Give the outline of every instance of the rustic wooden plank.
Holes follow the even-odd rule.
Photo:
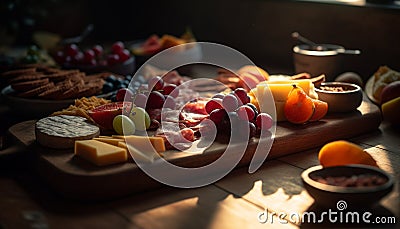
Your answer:
[[[303,170],[294,166],[275,160],[266,162],[256,173],[248,174],[246,168],[236,170],[215,184],[217,186],[255,204],[261,208],[271,210],[277,213],[284,212],[288,214],[295,213],[299,213],[303,212],[311,206],[314,201],[308,194],[302,186],[300,175]]]
[[[390,152],[376,147],[372,147],[369,145],[363,143],[359,145],[366,151],[376,160],[379,167],[389,173],[395,176],[400,174],[400,154]],[[282,157],[277,160],[282,161],[303,169],[306,169],[312,166],[319,165],[318,157],[318,153],[320,148],[310,150]]]
[[[24,189],[20,186],[17,184],[15,180],[9,177],[3,176],[1,176],[0,179],[0,196],[6,198],[6,197],[19,198],[26,198],[29,196],[28,195]]]
[[[290,223],[282,224],[278,222],[262,224],[257,219],[259,213],[264,210],[236,196],[234,196],[214,186],[210,185],[202,188],[190,189],[177,189],[167,188],[134,196],[116,201],[109,204],[110,208],[114,209],[131,220],[134,225],[140,228],[240,228],[263,228],[267,227],[276,228],[296,228],[298,227]]]
[[[88,204],[76,202],[72,202],[68,200],[62,199],[46,188],[36,177],[25,174],[24,175],[18,174],[19,176],[10,178],[4,177],[0,178],[0,210],[0,224],[1,228],[124,228],[130,225],[129,221],[100,203],[92,203]]]
[[[271,149],[269,158],[274,158],[302,151],[321,146],[333,140],[346,139],[360,135],[377,129],[381,122],[381,116],[379,108],[375,105],[369,102],[364,94],[363,102],[356,111],[347,113],[333,113],[328,115],[321,120],[317,122],[308,123],[304,125],[296,125],[286,122],[279,123],[277,127],[275,139]]]
[[[69,197],[85,199],[90,198],[108,198],[112,193],[116,196],[157,188],[163,186],[146,176],[134,163],[125,163],[102,167],[95,166],[73,155],[72,150],[56,150],[42,147],[35,142],[34,129],[34,120],[17,124],[10,128],[9,132],[18,140],[29,147],[29,151],[33,151],[37,156],[37,167],[46,180],[58,191]],[[350,137],[376,129],[379,125],[381,120],[379,109],[374,105],[364,100],[362,104],[355,112],[339,114],[331,114],[321,121],[300,125],[295,125],[285,122],[278,124],[276,132],[274,142],[268,157],[271,159],[322,145],[333,140]],[[173,152],[165,153],[165,159],[177,165],[185,167],[199,167],[210,163],[217,159],[224,151],[227,143],[216,142],[202,154],[179,153]],[[240,166],[249,165],[258,142],[257,137],[250,142],[245,154],[241,161]],[[104,188],[92,196],[92,194],[101,184]],[[78,188],[73,185],[77,180],[84,185]],[[108,185],[104,187],[103,180],[109,180]],[[126,185],[126,180],[136,181]]]
[[[400,200],[399,196],[400,174],[400,154],[395,153],[365,144],[361,143],[360,146],[362,147],[376,160],[379,167],[393,176],[395,181],[396,181],[394,190],[380,202],[382,206],[390,210],[395,216],[400,216]],[[319,148],[307,151],[279,158],[279,161],[285,162],[300,168],[305,169],[319,164],[318,157]]]
[[[36,120],[28,120],[30,121],[25,121],[17,124],[10,127],[8,131],[10,135],[16,138],[16,143],[20,143],[26,146],[29,146],[35,142],[35,131],[34,127]]]
[[[261,169],[254,174],[248,175],[244,169],[238,170],[229,175],[220,181],[216,183],[216,186],[242,197],[242,198],[263,208],[268,208],[269,212],[281,213],[285,213],[289,216],[285,218],[290,221],[289,217],[291,213],[300,214],[307,212],[321,213],[322,209],[316,205],[313,199],[308,194],[302,186],[300,175],[303,169],[275,160],[277,161],[270,161],[264,165]],[[371,212],[376,216],[391,216],[399,217],[399,195],[398,188],[394,188],[396,189],[392,192],[381,201],[381,205],[370,209],[364,209]],[[315,156],[310,152],[308,157],[303,157],[305,162],[310,156]],[[323,225],[333,226],[327,221]],[[317,226],[315,225],[305,224],[300,226]],[[379,228],[383,225],[374,225]],[[308,165],[308,163],[304,162],[303,165]],[[398,181],[396,186],[399,186]]]
[[[376,129],[376,131],[353,138],[352,140],[358,143],[363,143],[393,152],[399,154],[400,152],[400,128],[397,128],[393,126],[386,122],[382,122],[382,123],[377,131]]]

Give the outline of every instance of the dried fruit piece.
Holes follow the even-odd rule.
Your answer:
[[[372,157],[372,156],[365,151],[359,146],[355,144],[342,140],[331,142],[323,146],[319,152],[319,156],[318,157],[321,165],[325,167],[332,166],[337,166],[351,164],[362,164],[366,165],[377,166],[376,161]]]
[[[284,112],[286,119],[290,122],[297,124],[301,124],[306,122],[310,120],[310,119],[313,115],[315,108],[315,106],[313,100],[308,96],[307,95],[302,88],[298,87],[295,85],[293,85],[293,89],[290,92],[284,107]]]
[[[309,121],[317,121],[321,119],[327,114],[328,110],[328,103],[325,102],[320,100],[315,99],[311,100],[313,101],[315,109],[313,114]]]

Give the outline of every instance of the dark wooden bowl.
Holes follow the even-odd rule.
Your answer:
[[[393,178],[386,172],[376,167],[364,165],[348,165],[344,166],[336,166],[330,167],[314,166],[304,171],[301,175],[302,180],[305,188],[311,196],[315,199],[315,204],[333,209],[343,210],[345,209],[339,209],[339,203],[345,204],[339,201],[345,201],[346,208],[351,208],[370,207],[375,205],[385,196],[392,191],[394,184]],[[324,184],[312,179],[317,176],[323,177],[332,176],[334,177],[343,176],[349,177],[355,175],[360,175],[363,174],[367,174],[376,175],[387,179],[386,183],[378,186],[366,187],[344,187]]]

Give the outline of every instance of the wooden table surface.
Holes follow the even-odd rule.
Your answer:
[[[399,195],[400,165],[400,129],[396,129],[383,121],[378,130],[347,140],[359,144],[375,158],[381,168],[394,176],[396,183],[393,191],[381,201],[378,207],[363,210],[372,212],[373,216],[395,217],[396,224],[329,224],[326,219],[323,224],[315,224],[292,222],[288,216],[294,213],[300,215],[305,212],[321,212],[312,199],[302,186],[300,175],[302,171],[312,166],[319,164],[317,157],[319,148],[309,150],[269,160],[254,174],[249,174],[246,167],[237,169],[216,183],[201,188],[191,189],[163,188],[153,191],[135,194],[121,198],[104,201],[88,202],[66,199],[53,190],[30,168],[31,162],[23,153],[14,153],[22,149],[13,143],[9,143],[14,147],[9,147],[0,151],[0,228],[172,228],[309,228],[319,228],[328,226],[349,228],[353,227],[394,228],[400,228],[400,199]],[[11,124],[24,120],[12,115],[5,107],[0,105],[0,112],[1,122],[7,124],[0,126],[1,136]],[[267,223],[260,223],[258,219],[259,214],[267,211],[270,218]],[[272,213],[278,214],[287,213],[287,223],[282,223],[277,217],[271,218]]]
[[[288,216],[293,213],[316,212],[321,211],[314,203],[301,184],[300,174],[305,169],[318,164],[318,148],[267,161],[256,173],[252,174],[247,173],[247,168],[236,169],[227,176],[214,184],[202,188],[190,189],[162,188],[154,191],[127,196],[123,198],[98,202],[87,202],[65,199],[49,188],[29,167],[30,162],[20,154],[10,154],[0,158],[0,228],[242,228],[294,228],[321,227],[321,224],[313,224],[292,222]],[[388,196],[383,199],[378,207],[363,210],[372,212],[373,216],[395,217],[397,224],[387,224],[383,225],[373,224],[366,225],[354,224],[350,225],[338,224],[331,225],[324,221],[324,226],[345,227],[381,227],[399,228],[400,212],[399,184],[400,172],[400,131],[383,122],[378,130],[348,140],[359,144],[376,159],[380,167],[394,176],[396,181],[395,188]],[[270,218],[272,213],[287,213],[287,223],[283,223],[275,215],[274,222],[270,220],[263,224],[259,222],[258,217],[263,211],[268,211]]]

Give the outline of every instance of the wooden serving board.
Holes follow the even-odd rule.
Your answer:
[[[83,199],[107,199],[156,188],[163,185],[148,176],[138,168],[136,164],[132,162],[101,167],[93,165],[74,155],[72,150],[56,150],[42,147],[35,142],[34,127],[35,119],[17,124],[8,129],[11,135],[28,147],[27,153],[34,155],[36,167],[40,173],[56,191],[70,198]],[[328,114],[322,121],[300,125],[296,125],[286,122],[278,123],[273,144],[268,157],[270,159],[297,152],[321,146],[332,140],[345,139],[377,129],[381,122],[381,114],[379,108],[373,104],[364,96],[364,100],[358,110],[350,113]],[[227,145],[222,143],[215,143],[202,154],[193,154],[178,152],[169,152],[165,153],[165,159],[174,164],[185,167],[199,167],[210,163],[217,159],[224,151]],[[252,139],[238,167],[248,165],[252,158],[259,139]]]

